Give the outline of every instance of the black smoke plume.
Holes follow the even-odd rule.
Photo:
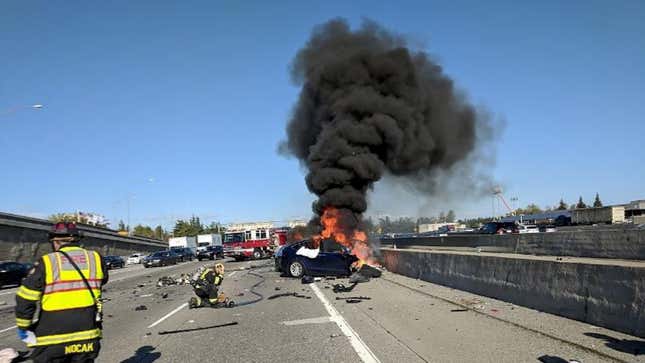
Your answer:
[[[345,20],[335,19],[315,28],[308,42],[297,54],[293,62],[292,77],[302,87],[299,98],[287,127],[287,140],[280,145],[280,150],[297,157],[308,170],[306,181],[309,190],[319,196],[313,205],[313,211],[319,217],[329,205],[352,213],[345,223],[356,226],[367,207],[366,194],[373,184],[387,174],[405,178],[432,178],[440,170],[449,171],[456,164],[466,159],[476,149],[478,123],[485,123],[476,110],[455,88],[453,82],[426,53],[409,49],[404,39],[371,22],[365,22],[359,29],[352,31]]]

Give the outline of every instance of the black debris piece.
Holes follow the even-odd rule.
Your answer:
[[[348,287],[342,284],[334,284],[333,287],[333,292],[336,293],[350,292],[356,287],[357,283],[354,283]]]
[[[190,332],[204,330],[217,328],[231,326],[236,325],[239,323],[235,321],[227,323],[216,325],[201,327],[189,329],[185,329],[172,331],[164,331],[158,332],[158,335],[177,334],[175,333]]]
[[[145,284],[138,284],[137,287],[141,288],[145,286]]]
[[[139,311],[148,310],[146,306],[144,305],[139,305],[141,306],[137,306],[135,309],[135,311]]]
[[[309,284],[314,282],[314,278],[312,276],[304,275],[301,280],[302,283],[305,284]]]
[[[236,295],[237,296],[244,296],[244,293],[241,292]]]
[[[168,297],[168,293],[164,293],[160,296],[164,299],[166,299]]]
[[[381,270],[379,270],[379,269],[366,264],[365,264],[361,266],[361,267],[358,271],[361,275],[366,276],[372,278],[377,278],[381,276],[382,274]]]
[[[345,302],[348,303],[359,303],[363,301],[360,299],[346,299]]]
[[[108,319],[109,318],[112,318],[114,316],[111,314],[107,314]]]
[[[354,296],[352,297],[336,297],[336,300],[345,300],[349,299],[362,300],[371,300],[371,298],[366,296]]]
[[[282,297],[286,297],[290,296],[300,298],[307,299],[311,299],[311,297],[294,292],[289,292],[291,293],[286,293],[276,294],[268,297],[267,299],[271,300]]]
[[[279,287],[275,287],[275,291],[278,291],[282,289]]]
[[[331,287],[329,285],[325,285],[324,287],[325,289],[329,289]]]
[[[469,310],[467,309],[452,309],[449,311],[454,312],[466,312]]]

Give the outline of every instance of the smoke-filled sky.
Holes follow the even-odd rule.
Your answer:
[[[381,178],[391,176],[393,182],[400,181],[420,186],[414,191],[431,196],[449,191],[442,184],[456,185],[454,179],[473,181],[479,177],[469,171],[477,170],[477,152],[489,141],[491,125],[486,112],[477,110],[454,85],[439,65],[424,52],[411,50],[405,39],[370,20],[366,21],[353,31],[345,19],[337,18],[315,27],[311,37],[297,54],[292,65],[292,78],[302,86],[299,98],[287,125],[287,138],[278,146],[281,153],[295,156],[307,170],[306,180],[308,189],[318,197],[313,206],[314,213],[321,216],[326,207],[341,208],[359,218],[368,208],[367,194]],[[487,175],[484,182],[462,183],[469,189],[484,186],[489,194],[493,188]],[[452,172],[459,164],[468,173],[461,175]],[[465,193],[455,190],[462,198]]]
[[[489,110],[491,119],[506,123],[491,130],[497,141],[497,163],[493,166],[486,154],[478,163],[504,185],[506,197],[517,196],[520,203],[555,204],[562,197],[571,204],[580,194],[589,202],[597,191],[606,204],[645,198],[642,138],[645,133],[645,48],[643,44],[645,5],[642,1],[542,1],[538,2],[422,1],[373,2],[368,1],[309,3],[299,1],[273,2],[161,2],[153,0],[115,3],[5,1],[0,4],[0,151],[4,165],[0,174],[0,210],[40,216],[77,209],[105,214],[111,219],[126,219],[129,204],[132,223],[171,224],[173,219],[195,213],[210,221],[309,218],[314,196],[308,192],[304,179],[306,172],[295,158],[287,159],[274,152],[300,94],[301,85],[293,82],[290,68],[295,55],[307,42],[314,27],[336,17],[346,18],[352,29],[357,29],[366,17],[404,37],[412,51],[426,51],[475,108]],[[410,215],[425,214],[434,208],[455,208],[458,216],[491,214],[491,200],[455,200],[442,193],[438,200],[426,201],[400,181],[382,180],[369,195],[371,214]],[[37,112],[23,106],[41,102],[45,107]],[[470,170],[455,170],[459,176]]]

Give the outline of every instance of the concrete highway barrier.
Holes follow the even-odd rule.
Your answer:
[[[49,221],[4,213],[0,213],[0,260],[5,260],[27,262],[32,262],[44,254],[51,252],[51,247],[47,236],[53,224]],[[79,229],[83,234],[82,245],[90,249],[95,250],[104,255],[119,255],[123,256],[138,252],[150,252],[167,248],[167,244],[161,241],[146,238],[122,236],[108,229],[79,225]]]
[[[578,230],[572,229],[549,233],[495,235],[473,234],[456,234],[440,237],[383,238],[381,242],[383,247],[411,248],[420,247],[448,247],[493,249],[497,252],[504,252],[524,254],[623,259],[645,260],[645,230],[625,226],[621,228],[600,226],[596,228],[582,228]]]
[[[645,261],[624,261],[600,259],[535,256],[526,256],[513,254],[381,248],[383,264],[391,272],[490,297],[645,338],[645,278]]]

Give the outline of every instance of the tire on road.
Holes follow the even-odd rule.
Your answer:
[[[301,278],[305,273],[305,269],[304,265],[301,261],[297,260],[293,260],[289,265],[288,270],[289,275],[296,278]]]
[[[252,254],[253,259],[258,260],[256,259],[261,259],[263,256],[263,254],[261,250],[256,248],[253,252],[253,256]]]

